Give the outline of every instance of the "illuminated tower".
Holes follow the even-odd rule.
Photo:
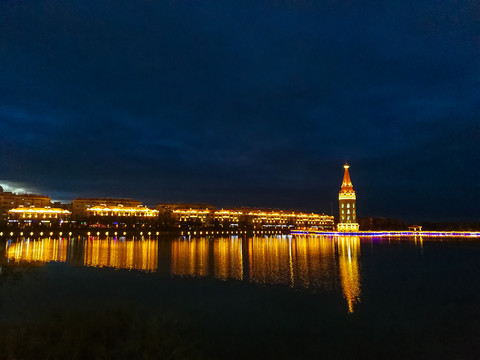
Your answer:
[[[359,225],[356,221],[356,197],[350,177],[348,169],[350,165],[346,164],[344,165],[345,171],[343,181],[339,195],[339,199],[340,221],[337,225],[337,230],[344,232],[359,231]]]

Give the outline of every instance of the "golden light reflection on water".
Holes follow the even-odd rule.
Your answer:
[[[197,238],[199,239],[183,240],[174,240],[172,244],[172,256],[171,261],[172,265],[171,270],[173,274],[186,276],[207,276],[209,271],[209,241],[205,238]]]
[[[44,239],[33,240],[27,239],[21,239],[14,243],[7,244],[6,251],[6,256],[9,261],[22,262],[22,261],[33,262],[39,262],[43,263],[52,261],[65,262],[67,258],[67,247],[68,243],[66,239],[56,239],[46,238]]]
[[[360,273],[359,269],[358,258],[360,251],[360,241],[359,237],[353,236],[347,236],[343,237],[339,237],[337,242],[338,244],[339,264],[340,274],[343,292],[348,304],[349,313],[354,313],[354,305],[360,301]]]
[[[219,238],[179,238],[171,241],[159,254],[158,240],[114,238],[101,239],[93,237],[75,240],[59,239],[20,240],[7,243],[6,256],[9,261],[47,262],[52,261],[73,262],[77,260],[85,266],[104,267],[153,271],[158,269],[158,256],[172,275],[203,277],[209,276],[224,280],[230,279],[243,280],[258,284],[281,284],[296,288],[306,288],[321,289],[328,291],[341,291],[346,301],[349,313],[353,312],[361,297],[361,270],[359,265],[360,247],[360,238],[356,236],[328,237],[309,235],[299,236],[280,236],[241,238],[235,236]]]
[[[157,269],[158,263],[158,240],[119,240],[116,238],[101,239],[97,238],[90,238],[85,241],[84,258],[84,266],[109,267],[119,269],[135,269],[149,271],[153,271]]]
[[[289,284],[294,281],[292,277],[290,262],[291,258],[289,242],[286,237],[256,237],[249,240],[249,259],[250,281],[263,284]]]
[[[331,237],[308,236],[289,237],[285,236],[267,237],[258,237],[243,239],[235,237],[210,239],[204,238],[176,239],[172,245],[172,274],[186,276],[213,276],[224,280],[229,279],[246,279],[254,283],[263,284],[282,284],[298,288],[309,288],[333,290],[341,286],[343,294],[347,302],[349,312],[354,312],[354,305],[360,301],[361,280],[358,259],[360,252],[360,238],[349,236],[335,238]]]
[[[335,249],[334,242],[329,239],[312,236],[284,237],[279,236],[275,238],[251,238],[249,243],[250,271],[250,280],[256,283],[269,284],[287,284],[292,287],[332,288],[336,283]]]
[[[242,240],[237,237],[232,237],[230,238],[219,238],[214,240],[214,277],[224,280],[229,279],[243,280],[243,263]]]
[[[237,237],[230,237],[226,238],[209,238],[177,239],[172,242],[172,264],[171,268],[172,274],[184,276],[208,276],[212,275],[216,278],[224,280],[229,279],[243,280],[243,263],[242,240]],[[210,265],[214,266],[210,270]]]

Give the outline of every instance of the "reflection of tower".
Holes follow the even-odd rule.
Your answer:
[[[359,231],[359,225],[356,221],[356,197],[350,177],[348,169],[350,165],[346,164],[344,165],[345,171],[343,181],[339,195],[339,203],[340,221],[337,225],[337,230],[342,232],[353,231]]]
[[[359,237],[342,236],[338,238],[339,267],[342,286],[344,295],[348,303],[349,313],[354,313],[354,305],[360,301],[360,274],[358,261],[358,257],[360,250],[360,241]]]

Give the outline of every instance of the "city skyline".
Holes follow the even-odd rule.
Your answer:
[[[387,2],[305,1],[187,2],[182,1],[126,3],[114,8],[106,0],[69,3],[57,1],[21,2],[8,0],[0,2],[0,12],[5,20],[0,25],[0,183],[51,196],[55,200],[69,201],[78,197],[129,197],[151,205],[164,202],[211,203],[221,207],[243,206],[292,209],[338,214],[337,194],[341,184],[343,162],[352,164],[360,217],[383,216],[411,221],[479,221],[475,194],[479,190],[480,96],[480,63],[478,3],[446,1]]]
[[[205,225],[210,223],[206,216],[225,218],[237,217],[234,222],[238,222],[238,215],[250,217],[268,214],[283,223],[290,216],[315,216],[314,226],[320,226],[323,230],[323,219],[328,219],[328,226],[333,228],[334,218],[338,219],[337,227],[339,232],[359,231],[359,225],[357,219],[356,197],[349,171],[350,165],[345,162],[343,179],[340,191],[338,195],[338,214],[334,212],[332,203],[330,213],[322,211],[320,216],[318,211],[306,211],[290,208],[270,208],[263,206],[231,206],[219,207],[210,203],[191,203],[181,202],[146,204],[136,199],[126,198],[115,198],[106,196],[94,198],[84,197],[75,198],[70,201],[59,202],[45,195],[29,193],[23,188],[15,188],[10,185],[5,188],[0,186],[1,203],[3,211],[10,209],[9,215],[22,214],[23,218],[32,217],[24,215],[31,212],[32,214],[41,213],[50,216],[52,212],[64,212],[68,218],[73,212],[63,210],[67,208],[73,211],[74,219],[83,218],[88,213],[98,215],[113,216],[126,215],[135,217],[144,216],[157,218],[159,214],[158,210],[170,212],[175,215],[177,221],[188,223],[193,215],[194,219],[203,217],[201,223]],[[382,226],[391,226],[395,228],[406,226],[405,219],[395,219],[382,216],[360,216],[364,225],[370,228],[374,226],[373,221],[387,221]],[[60,207],[51,209],[49,205]],[[420,230],[421,226],[413,225]],[[58,217],[58,220],[63,220],[63,217]],[[16,194],[15,190],[21,191]]]

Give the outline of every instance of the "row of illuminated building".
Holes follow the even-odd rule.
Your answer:
[[[5,220],[9,214],[9,210],[21,207],[32,207],[39,208],[50,207],[53,205],[50,198],[44,195],[30,194],[17,194],[12,192],[4,191],[2,187],[0,187],[0,217]]]
[[[232,227],[240,227],[249,226],[253,228],[263,228],[267,227],[282,228],[303,228],[334,229],[334,217],[323,214],[296,212],[292,211],[268,210],[245,208],[223,209],[218,210],[214,209],[176,208],[170,210],[168,213],[174,220],[182,226],[196,225],[207,226]]]
[[[156,208],[159,212],[159,217],[166,217],[171,219],[181,227],[198,226],[230,227],[270,228],[307,228],[330,229],[334,229],[334,217],[329,215],[321,214],[279,210],[271,210],[241,207],[242,208],[216,209],[214,206],[205,204],[159,204]]]
[[[293,228],[315,228],[329,230],[334,228],[334,217],[323,214],[276,210],[266,210],[250,208],[216,209],[213,205],[199,204],[160,204],[154,209],[145,206],[139,201],[128,199],[96,198],[78,198],[67,206],[59,207],[52,207],[50,202],[44,201],[40,203],[29,204],[21,204],[8,210],[8,220],[10,224],[26,225],[59,223],[68,222],[113,224],[144,223],[159,223],[181,228],[198,227],[234,227],[269,228],[269,227],[286,229]]]

